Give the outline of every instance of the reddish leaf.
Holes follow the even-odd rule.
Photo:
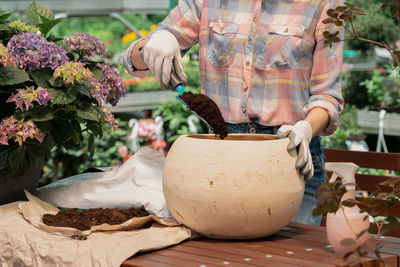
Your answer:
[[[354,266],[355,265],[359,264],[360,262],[360,256],[358,254],[354,253],[353,253],[349,256],[348,256],[346,260],[349,264],[350,265]]]
[[[341,12],[345,12],[348,7],[344,6],[338,6],[336,9],[336,11]]]
[[[329,10],[328,8],[327,14],[328,16],[332,16],[335,12],[335,10],[331,8]]]
[[[356,246],[356,243],[354,239],[348,238],[344,238],[346,239],[341,240],[340,244],[341,242],[341,246],[342,245],[346,247],[352,248]]]
[[[397,5],[397,1],[391,1],[393,2],[388,2],[381,5],[381,8],[384,8],[392,6]]]

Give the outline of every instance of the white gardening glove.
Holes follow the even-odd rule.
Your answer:
[[[182,59],[180,50],[179,45],[177,40],[173,34],[166,30],[158,30],[151,36],[149,40],[142,49],[141,53],[143,57],[143,61],[145,62],[149,69],[155,76],[160,83],[163,88],[167,87],[169,84],[171,73],[172,63],[176,73],[182,82],[186,83],[187,79],[183,69],[182,63]]]
[[[296,150],[298,156],[296,163],[296,167],[304,178],[307,181],[311,179],[313,175],[314,170],[313,166],[311,153],[309,147],[310,142],[312,138],[312,128],[310,124],[306,121],[302,120],[297,122],[294,126],[288,125],[282,125],[278,130],[276,136],[278,138],[287,138],[291,139],[286,149],[290,152]]]

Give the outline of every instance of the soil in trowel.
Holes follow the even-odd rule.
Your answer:
[[[89,230],[92,226],[99,225],[106,223],[112,225],[120,224],[134,217],[143,217],[149,215],[148,212],[141,208],[120,209],[116,208],[105,209],[101,208],[95,208],[82,211],[77,211],[77,209],[70,209],[60,210],[56,215],[49,214],[45,214],[42,219],[45,224],[50,226],[65,227],[70,227],[75,228],[82,231]]]
[[[226,137],[228,133],[228,128],[217,105],[216,106],[215,102],[205,95],[201,94],[194,94],[191,92],[185,92],[179,97],[188,104],[189,109],[194,111],[206,121],[210,126],[215,134],[217,134],[222,140]]]

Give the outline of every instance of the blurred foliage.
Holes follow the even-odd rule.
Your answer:
[[[388,1],[380,0],[372,2],[368,0],[361,0],[357,1],[347,1],[348,3],[355,4],[356,8],[363,10],[358,13],[363,13],[366,15],[356,15],[351,19],[356,33],[360,37],[378,42],[385,43],[392,48],[396,47],[395,43],[399,39],[400,33],[399,23],[396,16],[392,16],[392,8],[381,8],[382,4]],[[372,71],[353,71],[348,73],[343,73],[343,83],[342,92],[346,103],[357,106],[359,108],[363,108],[369,105],[374,105],[379,106],[379,103],[372,103],[368,100],[369,94],[366,84],[362,82],[368,79],[372,79]],[[345,62],[350,64],[355,63],[372,62],[376,61],[376,56],[374,51],[375,45],[370,43],[358,40],[351,40],[353,36],[349,21],[345,21],[349,31],[346,31],[344,47],[348,50],[356,50],[358,55],[356,58],[345,58]]]
[[[392,17],[392,11],[388,8],[381,8],[381,5],[388,1],[378,0],[372,2],[369,0],[359,0],[357,1],[348,1],[348,2],[356,5],[360,9],[364,10],[367,15],[361,16],[357,16],[353,23],[358,35],[368,39],[386,43],[393,48],[400,35],[400,30],[399,23],[394,15]],[[374,46],[368,43],[357,41],[359,40],[350,40],[345,42],[345,49],[352,49],[362,51],[366,51],[372,49]],[[346,38],[352,37],[351,33],[347,32]]]
[[[94,144],[95,152],[93,158],[89,158],[88,148],[89,146],[87,137],[80,148],[74,149],[53,148],[50,156],[43,169],[43,173],[41,178],[40,185],[44,185],[66,177],[78,174],[91,167],[100,167],[120,165],[123,161],[123,155],[117,152],[119,147],[128,144],[128,137],[130,130],[128,126],[128,122],[117,119],[119,123],[119,129],[115,131],[112,130],[108,124],[103,127],[103,136],[100,140],[96,138]]]
[[[349,137],[361,139],[365,138],[362,131],[357,123],[357,107],[353,105],[349,105],[345,104],[344,108],[339,118],[338,128],[332,135],[328,136],[322,136],[323,148],[329,148],[348,149],[345,142]]]
[[[374,69],[372,73],[372,77],[360,83],[367,88],[368,102],[369,105],[376,105],[381,108],[385,108],[389,110],[393,107],[394,109],[400,105],[400,77],[397,73],[399,68],[393,70],[391,65],[387,65],[386,68],[381,67],[378,69]]]

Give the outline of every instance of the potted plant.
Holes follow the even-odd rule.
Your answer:
[[[341,245],[346,249],[338,253],[352,266],[358,264],[363,256],[369,253],[374,253],[379,261],[383,262],[380,255],[382,246],[381,244],[383,235],[388,233],[392,229],[400,228],[400,218],[393,216],[388,213],[391,207],[397,203],[400,203],[399,192],[400,178],[397,176],[389,178],[378,185],[383,186],[391,189],[387,192],[383,192],[380,188],[368,194],[368,197],[363,197],[362,200],[344,198],[345,194],[349,192],[346,188],[345,182],[341,180],[336,180],[332,183],[328,182],[323,183],[316,192],[317,207],[312,211],[313,216],[323,215],[329,213],[333,215],[339,213],[346,214],[343,210],[349,207],[354,208],[357,204],[360,214],[367,212],[372,219],[372,222],[369,228],[369,232],[375,232],[376,236],[371,235],[366,239],[364,239],[365,232],[355,232],[355,236],[341,240]],[[351,217],[345,217],[344,224],[340,231],[347,227],[351,228]],[[377,207],[385,206],[386,214],[380,214]]]
[[[126,93],[117,68],[106,62],[107,52],[105,45],[97,38],[88,34],[75,33],[71,36],[60,38],[48,34],[51,29],[62,20],[55,18],[51,10],[34,1],[26,8],[26,16],[32,25],[18,21],[8,21],[11,13],[0,12],[0,101],[1,105],[0,130],[0,204],[19,199],[25,188],[33,190],[37,185],[43,158],[53,146],[66,148],[79,147],[83,140],[85,132],[89,134],[89,151],[93,154],[94,137],[102,137],[102,125],[107,122],[115,129],[118,125],[112,114],[103,104],[108,103],[116,105],[119,99]]]

